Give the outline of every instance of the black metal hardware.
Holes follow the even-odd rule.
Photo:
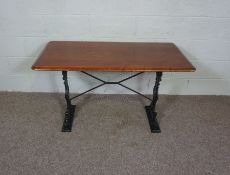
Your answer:
[[[67,75],[67,71],[62,71],[63,78],[65,87],[65,97],[67,105],[66,114],[65,112],[65,117],[62,129],[62,132],[71,132],[75,109],[76,106],[71,104],[71,100],[72,100],[93,90],[107,84],[116,84],[121,86],[145,98],[151,101],[150,105],[145,107],[148,118],[151,131],[152,132],[157,133],[161,132],[160,129],[159,124],[156,117],[157,113],[155,112],[155,108],[158,98],[158,91],[162,75],[162,72],[156,72],[156,78],[155,85],[153,89],[153,95],[152,99],[128,87],[122,84],[122,82],[123,82],[141,74],[145,72],[140,72],[126,78],[122,80],[115,82],[108,82],[101,79],[84,71],[80,71],[83,73],[101,82],[103,82],[102,83],[90,89],[71,98],[69,96],[69,89]]]
[[[121,86],[133,92],[134,92],[139,95],[151,101],[152,101],[152,99],[134,90],[122,84],[118,84]]]
[[[88,92],[89,92],[104,85],[109,84],[116,84],[121,86],[140,95],[145,98],[151,101],[152,101],[152,99],[132,89],[122,84],[121,83],[134,77],[144,73],[145,72],[140,72],[124,79],[116,82],[108,82],[101,79],[84,71],[80,71],[83,73],[103,83],[101,84],[100,84],[97,86],[86,91],[75,96],[69,99],[72,100],[87,93]]]
[[[153,90],[153,98],[151,104],[149,106],[145,106],[146,112],[148,119],[150,127],[152,133],[159,133],[161,132],[157,118],[156,119],[157,114],[155,110],[157,101],[158,99],[158,91],[162,75],[162,72],[156,72],[156,79],[155,84]]]
[[[75,110],[76,106],[71,104],[71,99],[69,97],[69,88],[67,75],[67,71],[62,71],[63,78],[64,82],[65,90],[65,97],[67,106],[66,109],[65,116],[62,129],[62,132],[71,132],[72,126],[74,115]]]
[[[90,89],[86,91],[75,96],[69,99],[72,100],[85,94],[91,91],[104,85],[104,83],[101,84]]]

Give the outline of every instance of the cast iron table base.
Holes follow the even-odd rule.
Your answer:
[[[134,77],[143,73],[145,72],[140,72],[122,80],[117,82],[107,82],[99,78],[84,71],[80,71],[83,73],[101,82],[101,84],[71,98],[69,96],[69,87],[68,82],[67,71],[62,71],[63,78],[65,87],[66,110],[62,129],[62,132],[71,132],[74,116],[76,105],[71,105],[71,100],[89,92],[104,85],[109,84],[116,84],[121,86],[151,101],[150,105],[149,106],[145,106],[146,113],[148,118],[150,129],[152,133],[159,133],[161,132],[159,124],[157,118],[157,114],[155,110],[157,101],[158,99],[158,91],[162,75],[162,72],[156,72],[156,79],[155,84],[153,90],[153,97],[151,98],[148,97],[122,84],[122,82],[123,82]]]

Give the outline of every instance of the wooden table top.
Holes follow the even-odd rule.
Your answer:
[[[47,45],[41,54],[32,67],[33,70],[65,71],[150,71],[154,72],[158,71],[163,72],[186,72],[195,71],[195,68],[193,66],[179,50],[173,43],[162,43],[118,42],[88,42],[66,41],[50,41]]]

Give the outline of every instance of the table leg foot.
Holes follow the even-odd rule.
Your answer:
[[[62,132],[71,132],[72,129],[72,125],[75,111],[76,105],[71,105],[69,110],[67,109],[65,113],[65,116],[62,129]]]
[[[151,106],[145,106],[146,113],[148,118],[149,123],[151,132],[154,133],[159,133],[161,132],[159,124],[157,118],[156,119],[157,113],[153,111]]]

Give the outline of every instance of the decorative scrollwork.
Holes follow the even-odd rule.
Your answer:
[[[162,72],[156,72],[156,77],[155,84],[153,90],[153,97],[152,101],[150,105],[151,106],[153,111],[155,111],[156,103],[158,99],[158,91],[160,83],[162,76]]]

